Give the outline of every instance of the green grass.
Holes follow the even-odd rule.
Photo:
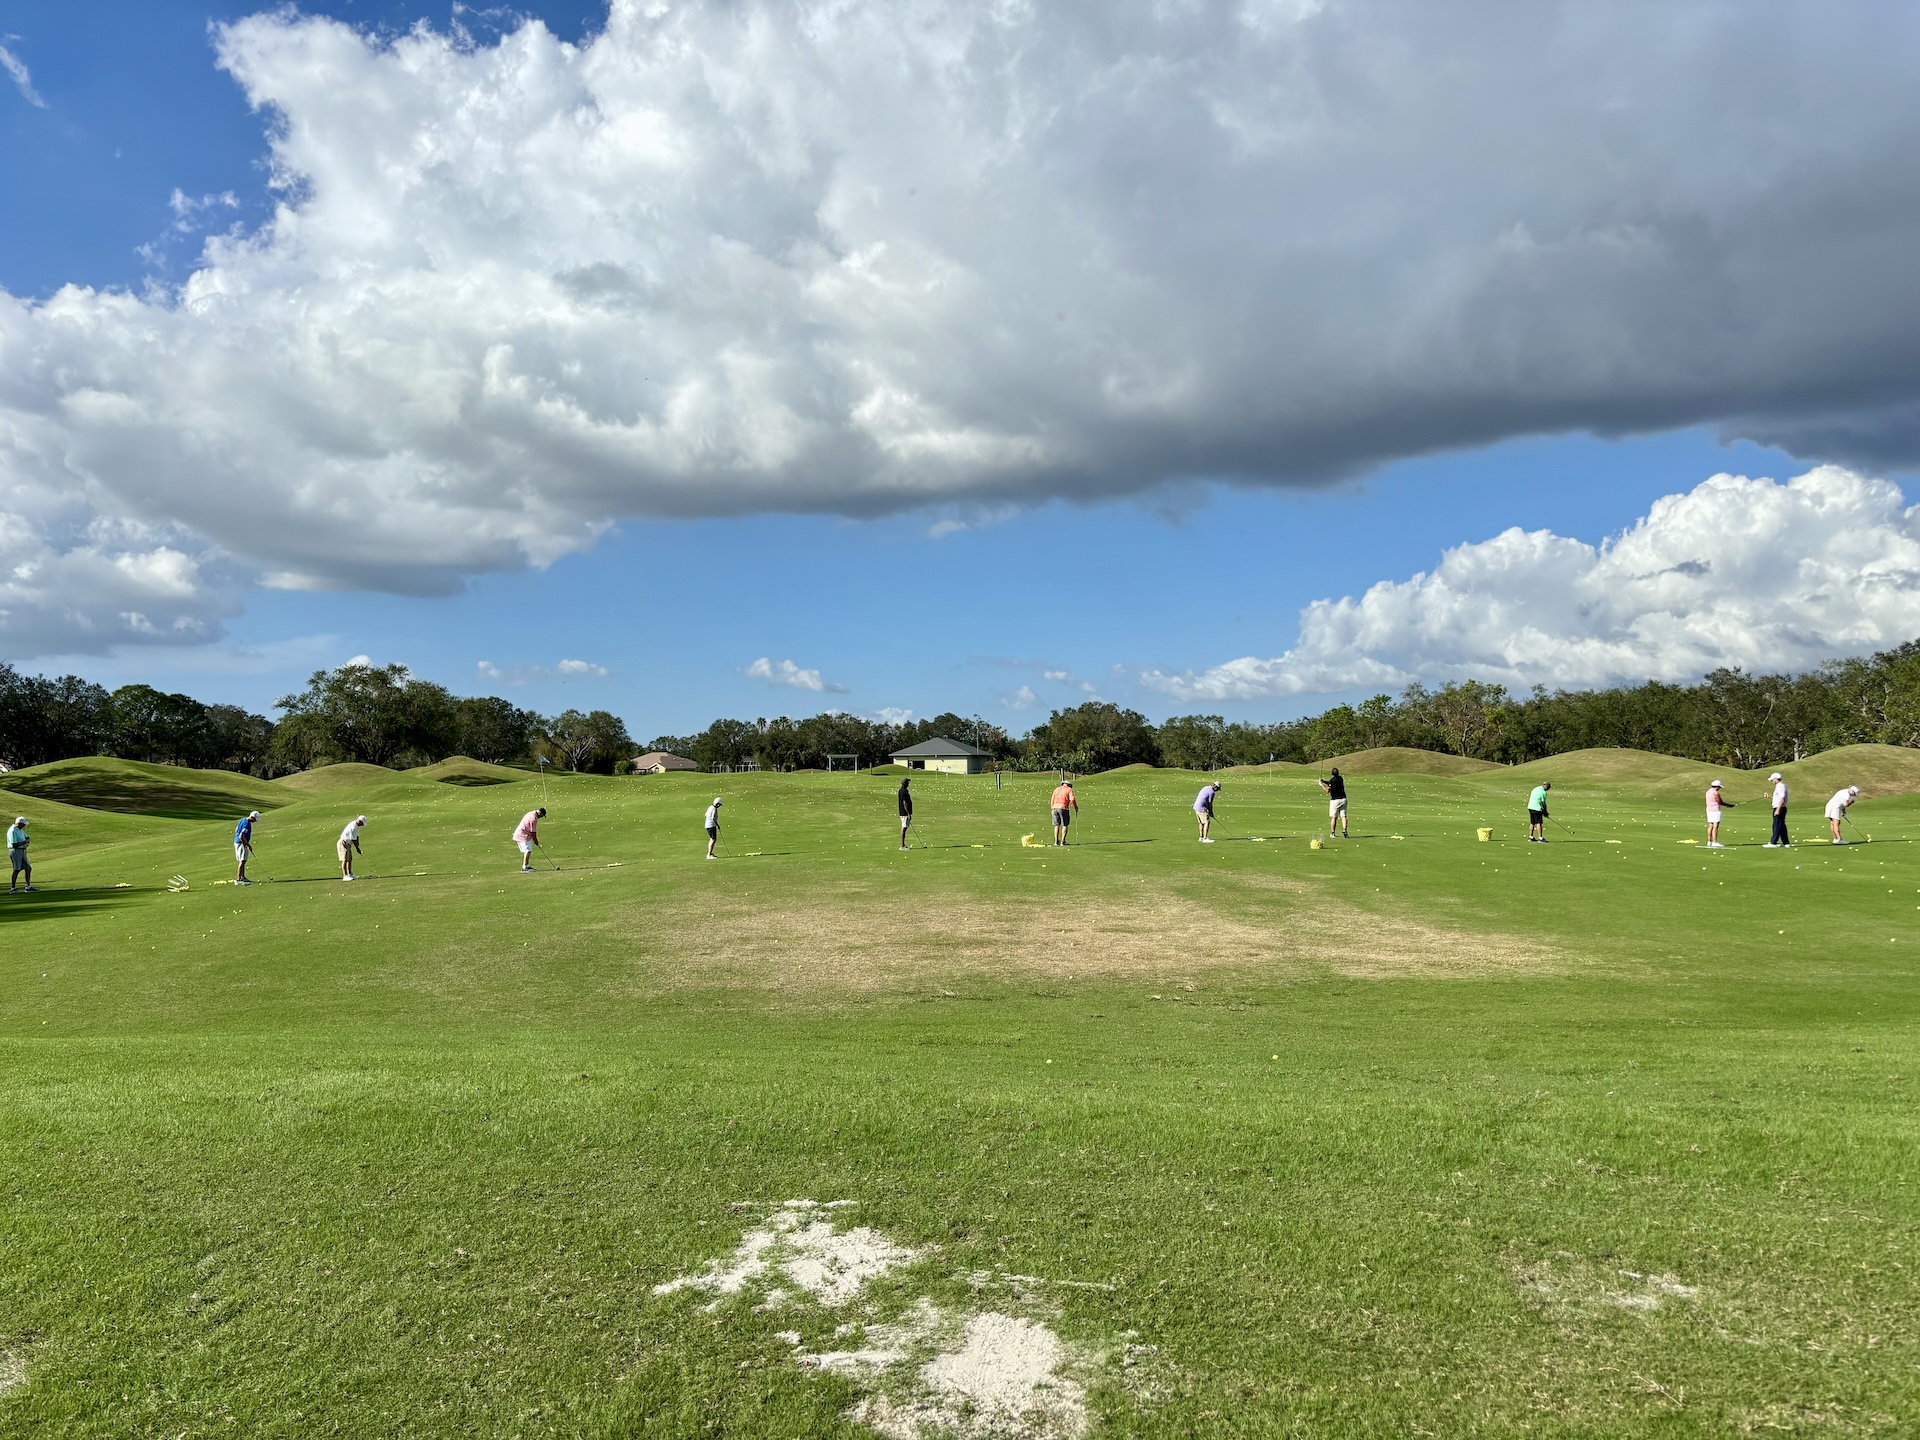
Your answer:
[[[0,1398],[0,1435],[851,1435],[856,1382],[796,1366],[783,1329],[821,1350],[838,1322],[888,1319],[916,1298],[1016,1309],[1081,1347],[1095,1432],[1108,1435],[1906,1435],[1920,1428],[1914,1265],[1920,798],[1874,795],[1855,810],[1873,846],[1763,852],[1764,806],[1733,811],[1729,852],[1700,850],[1696,777],[1617,762],[1561,766],[1553,813],[1580,833],[1529,847],[1515,774],[1355,776],[1352,842],[1310,851],[1326,806],[1309,773],[1230,776],[1213,847],[1193,843],[1191,774],[1139,770],[1080,782],[1084,846],[1045,850],[1047,777],[914,777],[924,849],[894,850],[891,779],[851,776],[550,777],[544,838],[563,870],[522,877],[505,836],[542,782],[468,786],[367,768],[276,787],[249,890],[228,889],[230,814],[175,819],[30,800],[39,894],[0,907],[0,1373],[25,1372]],[[930,1253],[843,1312],[654,1296],[652,1286],[730,1252],[765,1201],[856,1199],[856,1221]],[[332,881],[332,838],[356,812],[369,815],[363,884]],[[974,1292],[962,1277],[984,1270],[1106,1287]],[[724,793],[723,862],[702,861],[701,809]],[[1811,793],[1793,815],[1803,843],[1825,830]]]

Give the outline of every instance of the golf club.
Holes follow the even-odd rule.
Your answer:
[[[1871,843],[1873,838],[1869,833],[1865,832],[1852,821],[1850,816],[1842,815],[1843,822],[1857,835],[1861,836],[1866,843]]]
[[[544,845],[536,839],[534,842],[535,846],[554,871],[557,872],[561,869],[545,849]]]
[[[1577,837],[1577,833],[1571,830],[1571,828],[1566,826],[1549,815],[1547,819],[1569,835]]]

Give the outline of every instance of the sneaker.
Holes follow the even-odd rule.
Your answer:
[[[237,886],[249,886],[254,882],[244,879],[237,879],[232,883]]]
[[[1764,844],[1761,848],[1782,848],[1778,843],[1769,841]]]
[[[22,893],[36,893],[36,887],[28,883],[23,889]]]
[[[342,877],[343,882],[350,882],[356,880],[358,877],[352,874],[347,874]]]
[[[535,868],[530,865],[523,865],[521,868],[521,873],[532,873]]]
[[[1214,840],[1209,837],[1201,837],[1199,843],[1215,843]]]
[[[1843,839],[1836,839],[1829,842],[1836,845],[1846,845],[1851,843],[1850,841]]]
[[[1722,842],[1710,841],[1706,843],[1706,848],[1726,848]]]

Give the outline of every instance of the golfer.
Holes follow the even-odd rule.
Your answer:
[[[1052,794],[1051,805],[1055,847],[1067,845],[1070,824],[1078,806],[1071,781],[1062,781]]]
[[[719,796],[715,798],[705,812],[704,826],[707,837],[707,848],[705,858],[709,860],[717,859],[715,848],[719,835],[719,819],[722,800]]]
[[[538,841],[537,829],[539,820],[547,815],[546,807],[539,807],[524,815],[513,832],[512,838],[522,857],[521,873],[530,873],[534,868],[531,863],[531,854]]]
[[[1222,787],[1219,781],[1211,781],[1200,790],[1193,807],[1198,820],[1200,843],[1214,843],[1209,833],[1211,821],[1214,817],[1214,806],[1216,798]]]
[[[899,850],[908,850],[907,837],[913,816],[913,802],[909,790],[909,778],[903,778],[897,793],[897,809],[900,827]]]
[[[1337,824],[1340,838],[1347,838],[1347,794],[1344,780],[1338,768],[1333,767],[1329,778],[1317,782],[1326,793],[1329,800],[1329,838],[1333,838]]]
[[[6,834],[11,865],[10,894],[17,893],[24,873],[24,893],[35,893],[28,853],[29,842],[27,817],[17,816]]]
[[[246,867],[252,853],[252,838],[255,823],[261,818],[259,811],[252,811],[237,823],[233,837],[234,853],[237,867],[234,885],[241,886],[252,884],[246,874]]]
[[[342,881],[353,881],[358,878],[353,871],[353,858],[355,854],[363,853],[360,842],[360,831],[367,824],[367,819],[363,814],[350,822],[342,831],[336,845],[337,855],[342,871]]]
[[[1528,802],[1529,824],[1528,842],[1548,843],[1544,832],[1544,825],[1549,816],[1547,799],[1551,786],[1550,782],[1543,782],[1532,790]]]
[[[1825,806],[1825,815],[1829,822],[1832,844],[1849,844],[1843,837],[1841,827],[1851,805],[1859,796],[1859,786],[1853,785],[1837,791]]]
[[[1724,801],[1722,782],[1716,779],[1710,783],[1705,795],[1707,834],[1707,848],[1725,848],[1718,838],[1723,807],[1732,808],[1735,802]]]
[[[1768,777],[1773,786],[1771,795],[1772,827],[1770,838],[1763,848],[1784,848],[1790,845],[1787,826],[1787,816],[1789,789],[1780,772],[1775,772]]]

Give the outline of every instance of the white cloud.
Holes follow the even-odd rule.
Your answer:
[[[364,653],[355,655],[344,662],[342,668],[371,668],[373,664],[370,655]]]
[[[911,720],[914,715],[914,711],[906,708],[892,707],[882,707],[875,713],[877,719],[887,724],[896,726],[904,724]]]
[[[1013,691],[1001,697],[1000,702],[1005,707],[1016,710],[1024,710],[1038,703],[1039,698],[1037,694],[1030,686],[1022,684]]]
[[[1183,701],[1232,701],[1474,677],[1514,685],[1594,686],[1647,680],[1692,681],[1719,665],[1780,672],[1920,637],[1920,507],[1908,507],[1898,486],[1835,467],[1820,467],[1786,482],[1719,474],[1687,493],[1664,497],[1624,533],[1597,547],[1547,531],[1507,530],[1492,539],[1447,550],[1435,570],[1373,585],[1360,599],[1318,600],[1301,612],[1298,641],[1277,659],[1243,657],[1197,673],[1146,672],[1141,683]]]
[[[480,677],[498,684],[517,686],[541,679],[605,678],[612,672],[603,665],[576,659],[563,659],[551,666],[531,665],[501,666],[484,659],[476,663]]]
[[[0,44],[0,68],[11,80],[18,92],[27,103],[37,108],[46,109],[46,102],[38,93],[33,85],[29,68],[17,55],[4,44]]]
[[[760,657],[739,672],[743,675],[776,685],[789,686],[817,693],[849,693],[846,686],[824,680],[819,669],[803,669],[788,658],[774,662],[768,657]]]
[[[9,543],[81,562],[11,608],[14,633],[72,647],[143,615],[147,639],[175,635],[170,615],[97,595],[80,575],[91,521],[153,525],[202,570],[191,618],[212,627],[228,583],[446,594],[475,573],[546,563],[592,544],[618,517],[928,509],[960,519],[1057,498],[1093,500],[1196,478],[1313,485],[1400,456],[1532,433],[1712,424],[1829,454],[1920,456],[1920,174],[1902,6],[1827,6],[1813,46],[1795,9],[1694,0],[1602,11],[1568,2],[1511,13],[1462,0],[1248,6],[614,2],[603,30],[576,47],[532,22],[490,44],[419,28],[389,42],[286,8],[217,29],[218,59],[265,115],[279,205],[261,230],[210,237],[190,279],[136,294],[69,287],[40,302],[0,294],[0,489],[23,525]],[[79,513],[77,528],[39,517],[57,499]]]

